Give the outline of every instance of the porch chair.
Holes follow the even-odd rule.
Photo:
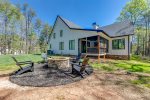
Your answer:
[[[32,73],[34,70],[34,63],[31,61],[18,62],[17,59],[13,56],[12,55],[12,59],[17,63],[15,64],[21,68],[13,73],[13,74],[18,75],[23,74],[23,73],[31,71]],[[23,68],[22,65],[25,65]]]
[[[81,76],[83,78],[84,78],[83,74],[84,72],[89,75],[89,74],[86,70],[86,68],[88,65],[89,58],[86,58],[86,55],[83,60],[82,65],[74,63],[71,63],[72,69],[72,74],[77,74]]]

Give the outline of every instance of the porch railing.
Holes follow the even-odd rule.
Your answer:
[[[96,54],[98,54],[98,49],[96,48],[87,48],[87,53]],[[100,54],[107,53],[106,50],[107,52],[106,48],[100,48]]]

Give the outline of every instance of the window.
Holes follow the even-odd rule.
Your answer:
[[[60,37],[64,36],[63,35],[63,30],[60,30]]]
[[[56,33],[54,33],[53,36],[54,40],[56,37]]]
[[[112,40],[112,49],[125,49],[125,39],[123,38],[124,39],[120,39]]]
[[[59,50],[64,50],[64,42],[59,42]]]
[[[69,40],[69,50],[75,50],[75,40]]]

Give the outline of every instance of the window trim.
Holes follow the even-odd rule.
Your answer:
[[[75,50],[75,40],[69,40],[69,50]],[[73,43],[74,43],[74,44],[73,45]]]
[[[113,39],[112,42],[112,50],[124,50],[125,48],[125,38],[121,38],[123,39]],[[117,43],[116,46],[114,46],[114,41],[118,42]],[[120,44],[124,45],[123,46],[123,48],[120,47]],[[121,43],[121,41],[122,41],[122,42]]]
[[[64,50],[64,42],[59,42],[59,50]]]
[[[63,37],[63,30],[60,30],[60,37]]]

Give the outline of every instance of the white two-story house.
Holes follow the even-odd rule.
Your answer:
[[[103,27],[99,27],[96,23],[93,23],[93,29],[84,29],[68,20],[63,18],[59,16],[57,16],[57,17],[52,30],[49,42],[49,49],[53,51],[55,54],[74,55],[78,55],[79,53],[86,54],[90,56],[96,56],[104,54],[106,54],[106,57],[110,58],[121,59],[129,59],[130,55],[130,51],[131,37],[134,33],[134,28],[132,23],[128,21],[120,22],[109,25]]]

